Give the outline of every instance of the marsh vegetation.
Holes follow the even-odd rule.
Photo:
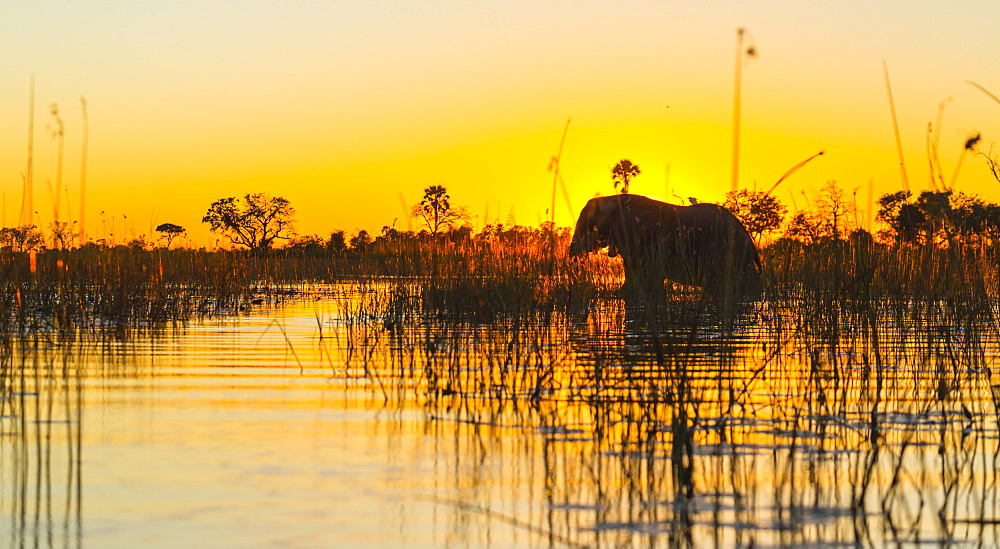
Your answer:
[[[87,473],[87,452],[100,453],[100,442],[87,439],[85,416],[129,379],[157,384],[161,350],[216,318],[251,323],[260,318],[282,318],[271,356],[293,375],[323,387],[295,389],[312,407],[378,412],[370,434],[392,448],[419,432],[436,443],[397,458],[423,464],[424,451],[434,456],[433,483],[391,482],[406,511],[435,525],[427,544],[477,545],[510,541],[529,546],[689,545],[694,546],[997,542],[1000,517],[996,456],[1000,454],[1000,382],[994,375],[998,345],[998,252],[989,233],[925,220],[912,239],[900,223],[879,237],[857,229],[834,187],[822,211],[800,222],[806,229],[762,248],[764,297],[744,304],[729,318],[697,290],[667,284],[663,303],[621,298],[622,264],[603,255],[571,260],[566,230],[492,226],[479,233],[457,229],[419,235],[386,229],[377,239],[300,240],[268,254],[91,246],[72,250],[4,251],[0,319],[2,343],[3,505],[13,546],[41,540],[61,547],[82,545],[89,489],[99,490],[104,473]],[[266,393],[270,378],[251,367],[241,374]],[[883,215],[897,221],[904,197]],[[288,413],[268,406],[265,423]],[[328,440],[319,427],[301,435]],[[341,398],[322,401],[331,384]],[[261,445],[291,443],[279,434]]]

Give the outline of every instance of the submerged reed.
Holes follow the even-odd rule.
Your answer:
[[[673,288],[664,303],[643,303],[613,295],[622,273],[605,257],[579,263],[500,250],[458,249],[436,258],[434,273],[376,286],[361,281],[350,287],[367,290],[367,315],[356,316],[356,352],[366,356],[363,375],[376,381],[388,407],[418,403],[427,410],[429,429],[455,429],[461,438],[455,460],[471,466],[508,453],[510,431],[521,432],[545,459],[509,463],[508,477],[538,479],[545,487],[545,507],[522,527],[550,540],[579,545],[796,545],[833,542],[848,543],[994,541],[998,538],[996,475],[989,456],[996,456],[1000,389],[992,373],[997,345],[995,251],[984,249],[892,247],[860,239],[803,246],[788,243],[765,250],[766,299],[745,305],[730,324],[696,294]],[[492,516],[522,516],[508,501],[489,498],[487,490],[456,490],[437,501]]]
[[[56,394],[71,404],[75,397],[71,364],[63,370],[17,364],[15,349],[47,339],[62,345],[87,332],[124,338],[211,314],[234,314],[315,293],[332,294],[333,318],[316,320],[336,374],[366,380],[385,407],[424,409],[428,432],[454,432],[455,460],[473,468],[498,457],[521,456],[504,464],[506,477],[535,479],[543,488],[544,509],[524,515],[514,505],[524,494],[494,497],[510,487],[492,476],[476,480],[497,490],[472,490],[459,478],[451,492],[434,494],[440,502],[492,516],[519,517],[517,523],[550,540],[579,545],[790,545],[829,542],[844,543],[994,541],[1000,536],[996,466],[1000,384],[992,374],[998,344],[996,250],[987,248],[885,246],[862,238],[805,245],[785,240],[764,250],[764,299],[743,304],[729,320],[695,291],[670,286],[662,303],[619,298],[615,292],[623,277],[620,263],[600,255],[577,261],[564,256],[565,242],[513,238],[384,242],[362,252],[258,255],[184,250],[86,249],[42,252],[32,261],[28,255],[4,252],[0,290],[0,335],[3,339],[4,417],[27,422],[33,412],[23,396],[50,380],[70,379]]]

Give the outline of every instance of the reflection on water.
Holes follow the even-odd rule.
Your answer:
[[[319,298],[123,341],[76,339],[13,342],[4,346],[0,454],[0,544],[13,547],[258,546],[792,546],[907,543],[997,543],[1000,522],[997,465],[1000,450],[994,363],[996,331],[931,304],[917,311],[788,308],[749,303],[729,331],[683,296],[660,308],[602,298],[584,310],[513,312],[487,324],[449,316],[403,285],[361,285],[328,288]]]
[[[27,343],[38,352],[22,353],[20,345],[5,341],[0,354],[0,516],[5,527],[3,545],[24,546],[30,539],[34,545],[80,547],[82,537],[81,434],[80,427],[82,386],[77,362],[78,356],[71,352],[58,352],[49,341],[35,338]]]

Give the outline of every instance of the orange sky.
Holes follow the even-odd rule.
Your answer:
[[[129,2],[88,2],[85,7],[13,0],[0,7],[0,179],[5,225],[17,224],[26,162],[29,78],[35,74],[35,208],[43,226],[52,220],[56,154],[48,106],[57,102],[65,127],[63,218],[78,219],[82,128],[79,97],[87,97],[90,122],[87,205],[87,233],[124,240],[167,221],[187,227],[195,245],[215,243],[199,219],[214,199],[253,191],[285,196],[297,208],[300,234],[409,225],[400,200],[411,206],[429,184],[446,185],[455,203],[468,207],[478,228],[486,219],[537,225],[551,202],[552,174],[547,169],[567,118],[572,117],[561,166],[574,210],[595,194],[612,192],[609,169],[623,157],[643,168],[631,190],[661,198],[694,196],[703,201],[719,200],[730,187],[734,49],[737,27],[746,27],[760,55],[744,64],[741,185],[769,187],[791,166],[822,149],[827,152],[779,187],[778,198],[801,205],[825,182],[834,179],[866,201],[870,182],[876,195],[901,188],[881,62],[889,63],[910,184],[916,191],[928,185],[925,131],[945,99],[940,160],[950,175],[966,137],[980,131],[987,151],[1000,132],[1000,105],[964,82],[972,79],[1000,95],[998,3],[858,2],[819,3],[785,2],[207,2],[153,6]],[[980,159],[967,157],[957,187],[1000,202],[1000,190]],[[556,205],[557,223],[569,226],[576,219],[560,193]]]

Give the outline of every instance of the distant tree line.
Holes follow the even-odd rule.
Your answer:
[[[951,190],[927,190],[914,197],[908,190],[884,194],[877,199],[875,219],[883,224],[884,228],[868,238],[890,244],[954,246],[959,245],[993,245],[1000,236],[1000,205],[987,202],[977,196]],[[785,224],[786,207],[775,198],[762,192],[742,190],[729,193],[724,203],[745,225],[756,241],[764,234],[775,234],[783,227],[782,237],[808,244],[847,239],[852,235],[864,232],[855,200],[845,197],[845,192],[834,181],[825,185],[810,209],[796,211]]]
[[[425,229],[418,231],[401,231],[389,226],[382,227],[381,234],[373,236],[364,229],[348,238],[344,230],[333,231],[326,237],[316,234],[294,237],[280,252],[297,255],[314,256],[335,255],[358,256],[370,253],[388,253],[403,247],[433,244],[446,246],[500,244],[512,247],[538,248],[554,240],[567,247],[572,233],[569,228],[554,228],[551,222],[545,222],[539,228],[516,225],[490,224],[477,233],[468,224],[450,230],[433,233]]]
[[[878,201],[879,209],[878,218],[888,226],[887,233],[896,242],[918,244],[987,244],[995,242],[1000,233],[1000,205],[986,202],[974,195],[949,190],[945,191],[924,191],[914,198],[908,190],[884,195]]]
[[[722,204],[741,220],[755,241],[762,245],[779,240],[796,241],[806,245],[857,238],[897,245],[992,246],[1000,239],[1000,205],[987,202],[977,196],[953,190],[927,190],[915,195],[908,191],[889,192],[878,198],[875,217],[884,227],[873,236],[863,229],[855,198],[834,182],[828,182],[808,207],[791,214],[780,200],[766,192],[743,189],[727,193]],[[469,223],[470,217],[465,209],[455,205],[445,186],[433,185],[425,188],[423,198],[411,208],[411,215],[422,222],[423,229],[403,231],[386,225],[376,236],[363,229],[350,236],[341,229],[326,235],[295,235],[294,230],[295,210],[287,199],[260,193],[219,199],[211,204],[202,219],[212,231],[236,246],[256,253],[266,253],[277,248],[288,254],[316,256],[329,254],[352,255],[388,251],[393,247],[433,243],[446,244],[470,244],[495,243],[542,246],[565,241],[570,237],[569,229],[558,229],[549,221],[536,228],[491,223],[476,234]],[[51,224],[48,238],[35,226],[0,228],[0,249],[21,252],[70,246],[74,240],[73,225],[64,222]],[[630,180],[641,173],[638,166],[623,159],[611,172],[616,190],[627,191]],[[155,228],[161,247],[169,249],[176,238],[186,234],[185,227],[165,222]],[[140,235],[124,243],[127,248],[146,249],[155,244]],[[106,248],[113,244],[99,240],[84,247]],[[987,155],[992,170],[997,163]]]

